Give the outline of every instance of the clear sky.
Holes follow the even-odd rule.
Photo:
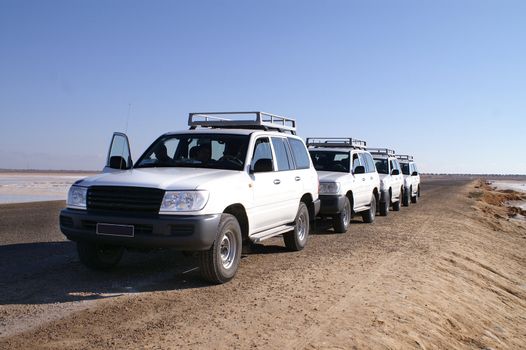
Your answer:
[[[0,168],[71,169],[102,169],[112,131],[125,131],[129,104],[131,108],[128,129],[134,160],[158,136],[164,132],[186,129],[187,112],[222,110],[260,110],[297,118],[300,136],[348,136],[365,139],[370,146],[390,147],[401,153],[414,154],[423,172],[526,173],[526,1],[461,1],[286,1],[48,1],[0,0]]]

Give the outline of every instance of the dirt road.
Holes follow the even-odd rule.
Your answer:
[[[232,282],[218,286],[208,286],[199,280],[195,259],[173,252],[129,253],[116,271],[103,273],[86,270],[78,261],[72,243],[64,242],[57,226],[57,211],[62,203],[12,205],[0,207],[0,309],[0,349],[56,348],[63,349],[122,349],[126,348],[163,349],[170,348],[239,349],[254,348],[287,349],[421,348],[512,349],[526,348],[526,226],[508,220],[504,217],[494,217],[476,201],[474,185],[467,180],[439,179],[425,180],[422,200],[417,204],[377,219],[374,224],[364,224],[357,218],[347,234],[335,234],[322,223],[318,224],[305,250],[298,253],[286,252],[280,239],[271,240],[243,258],[238,274]]]

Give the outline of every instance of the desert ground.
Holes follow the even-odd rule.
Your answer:
[[[87,270],[79,263],[73,243],[65,241],[58,228],[58,212],[64,201],[0,205],[0,349],[367,349],[526,349],[526,223],[510,218],[518,213],[503,205],[507,200],[525,199],[513,191],[494,191],[482,181],[467,178],[429,177],[424,179],[422,196],[419,202],[366,225],[357,217],[346,234],[334,234],[325,222],[317,222],[306,249],[300,252],[287,252],[280,238],[266,241],[244,256],[236,279],[224,285],[210,286],[200,281],[195,258],[171,251],[127,254],[117,269],[106,273]]]

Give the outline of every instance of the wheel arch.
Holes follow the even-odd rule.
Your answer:
[[[232,204],[225,208],[223,212],[224,213],[233,215],[237,220],[239,224],[241,229],[242,237],[243,241],[248,239],[249,233],[249,223],[245,208],[241,203],[235,203],[237,204]]]

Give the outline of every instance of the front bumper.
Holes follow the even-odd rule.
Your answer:
[[[221,214],[202,215],[196,216],[163,215],[149,216],[145,217],[131,214],[125,215],[111,214],[99,212],[93,213],[81,210],[63,209],[60,213],[60,228],[62,232],[70,241],[91,241],[131,248],[173,248],[181,250],[206,250],[210,248],[215,240]],[[134,225],[134,237],[102,235],[96,233],[97,223]]]
[[[332,215],[339,214],[343,209],[345,197],[344,195],[320,195],[319,197],[321,204],[320,208],[319,215]]]

